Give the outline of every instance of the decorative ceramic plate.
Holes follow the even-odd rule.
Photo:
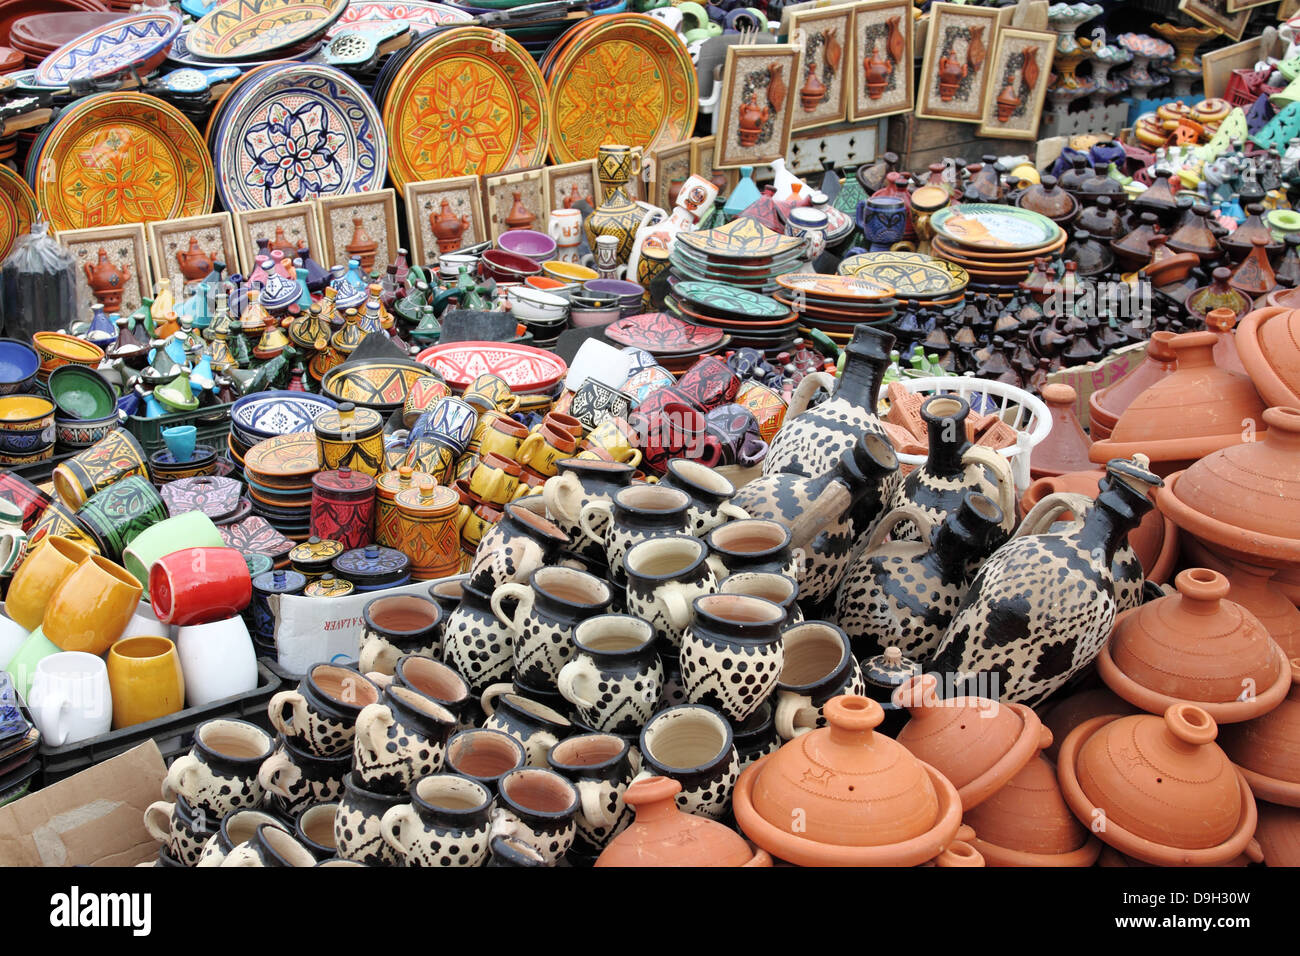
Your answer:
[[[182,23],[180,16],[166,9],[127,17],[94,29],[67,43],[46,57],[36,70],[35,82],[41,86],[64,87],[75,81],[104,79],[138,66],[143,75],[162,62],[171,43],[180,31]]]
[[[56,230],[160,221],[210,213],[214,196],[214,170],[202,137],[182,113],[160,99],[143,94],[121,91],[91,95],[71,104],[50,128],[37,160],[35,193],[39,207]]]
[[[413,51],[385,89],[382,113],[388,137],[391,178],[400,192],[405,183],[467,175],[481,175],[542,164],[547,151],[550,127],[544,80],[531,55],[517,42],[501,32],[480,27],[454,27],[429,39]]]
[[[288,434],[312,431],[314,421],[320,415],[335,408],[337,404],[329,398],[299,391],[282,390],[255,393],[236,400],[231,410],[231,421],[250,434],[265,438]]]
[[[253,474],[282,479],[309,476],[320,470],[320,462],[315,433],[292,433],[265,440],[252,447],[245,457],[245,469]]]
[[[750,276],[785,272],[797,267],[799,263],[807,261],[799,253],[787,254],[777,257],[758,260],[758,265],[747,261],[728,262],[710,258],[679,244],[674,243],[670,253],[671,257],[699,269],[740,276]]]
[[[242,484],[235,478],[209,476],[180,479],[167,483],[159,491],[172,516],[195,510],[201,511],[214,521],[226,518],[238,511],[241,502]]]
[[[239,551],[265,554],[275,558],[286,555],[295,546],[295,542],[284,536],[274,528],[263,518],[253,515],[235,524],[219,527],[218,530],[226,545]]]
[[[399,20],[408,22],[414,31],[421,32],[441,25],[467,22],[474,18],[470,13],[439,3],[422,0],[355,0],[347,6],[339,20],[329,30],[326,37],[332,37],[344,29],[368,28],[376,24]]]
[[[741,217],[721,227],[700,232],[680,232],[676,240],[689,248],[712,258],[735,259],[750,259],[779,256],[793,251],[805,243],[803,238],[786,236],[767,228],[753,219]]]
[[[686,281],[677,283],[672,289],[673,294],[704,312],[725,317],[730,314],[741,314],[751,318],[780,319],[788,318],[789,310],[769,296],[736,287],[727,283],[700,281],[694,282]]]
[[[227,0],[197,22],[187,38],[188,50],[205,59],[227,61],[264,57],[271,52],[305,42],[322,33],[340,17],[347,5],[347,0]]]
[[[33,222],[38,216],[35,196],[28,184],[18,175],[5,166],[0,165],[0,261],[7,257],[17,238],[28,233]]]
[[[594,19],[578,38],[565,46],[548,67],[548,99],[552,122],[550,153],[556,164],[596,157],[599,146],[609,142],[644,147],[648,156],[654,149],[690,139],[698,111],[697,75],[684,42],[660,20],[643,14],[627,13]]]
[[[621,345],[639,347],[656,354],[678,354],[710,349],[717,346],[725,335],[721,330],[690,324],[663,312],[656,312],[633,315],[616,321],[604,329],[605,337]]]
[[[478,375],[496,374],[505,380],[514,390],[531,391],[549,388],[567,373],[567,363],[554,353],[521,344],[474,341],[466,341],[433,346],[419,353],[416,359],[438,372],[451,387],[463,391]]]
[[[813,273],[793,273],[779,276],[775,279],[781,287],[794,293],[796,298],[802,293],[814,298],[818,297],[850,304],[878,300],[893,297],[893,289],[865,279],[848,276]]]
[[[349,402],[374,407],[395,406],[404,404],[410,388],[417,379],[428,374],[428,368],[416,361],[401,359],[378,359],[370,361],[360,361],[337,366],[326,373],[322,380],[322,392],[340,402]]]
[[[197,55],[189,47],[188,38],[193,29],[193,24],[184,28],[173,42],[167,54],[167,62],[199,69],[213,68],[228,65],[222,61],[208,59]],[[279,63],[288,58],[304,61],[314,56],[324,43],[323,39],[311,41],[291,50],[282,51],[279,55],[272,54],[268,59],[259,61],[242,60],[235,64],[240,70],[248,70],[273,63]]]
[[[232,211],[268,208],[325,196],[364,192],[382,187],[387,171],[387,147],[378,110],[362,87],[341,70],[318,64],[289,64],[264,70],[240,84],[234,101],[225,101],[213,151],[219,170],[217,188],[224,207]]]
[[[930,223],[937,233],[946,239],[964,246],[1008,250],[1031,250],[1050,244],[1061,235],[1061,228],[1049,218],[1033,211],[1005,205],[971,203],[953,207],[946,207],[932,214]]]
[[[859,277],[893,288],[897,296],[908,298],[928,298],[960,292],[969,284],[970,276],[961,266],[922,253],[886,251],[856,255],[843,260],[837,271],[842,275]]]

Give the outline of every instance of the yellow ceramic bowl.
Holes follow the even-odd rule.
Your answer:
[[[29,554],[12,577],[5,603],[5,610],[8,616],[25,629],[31,631],[40,626],[52,595],[77,566],[92,556],[92,552],[79,544],[61,536],[49,536],[44,545]]]
[[[38,431],[47,425],[53,425],[54,407],[52,402],[38,396],[21,394],[0,397],[0,421],[4,429],[16,431]]]
[[[92,343],[64,333],[47,331],[34,333],[32,340],[42,364],[38,372],[38,378],[44,382],[53,370],[65,364],[77,364],[92,368],[97,368],[105,355],[104,351]]]
[[[175,646],[171,640],[161,636],[138,636],[119,640],[110,647],[107,657],[107,669],[113,705],[113,729],[119,729],[176,713],[184,708],[184,688],[182,672]]]
[[[42,626],[46,635],[54,644],[67,651],[82,651],[101,656],[121,636],[137,607],[143,592],[141,584],[124,568],[99,555],[92,555],[76,567],[60,584],[48,601]]]
[[[565,282],[573,282],[580,283],[598,278],[599,274],[594,270],[577,264],[556,260],[543,263],[543,273],[551,278]]]

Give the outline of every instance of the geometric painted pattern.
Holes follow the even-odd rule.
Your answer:
[[[181,29],[182,20],[175,12],[164,10],[130,16],[95,28],[67,43],[47,56],[36,70],[34,82],[41,86],[64,87],[75,81],[107,77],[150,59],[167,48]]]
[[[200,57],[217,60],[236,60],[254,58],[303,42],[324,31],[340,17],[347,5],[347,0],[227,0],[198,21],[188,36],[188,49]]]

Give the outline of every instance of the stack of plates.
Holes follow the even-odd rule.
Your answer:
[[[961,266],[923,253],[884,251],[861,254],[844,259],[838,269],[840,275],[861,278],[893,289],[896,299],[921,306],[941,308],[962,303],[970,280],[970,274]]]
[[[720,328],[703,324],[693,324],[666,312],[636,314],[616,321],[605,327],[603,333],[606,338],[619,345],[640,348],[654,355],[659,365],[675,374],[682,374],[702,356],[723,350],[730,345],[730,337]]]
[[[679,318],[701,326],[730,332],[730,348],[758,348],[771,358],[788,349],[797,335],[797,317],[788,306],[763,293],[716,281],[679,281],[674,285],[665,305]]]
[[[679,233],[670,254],[673,273],[683,280],[719,282],[765,294],[776,291],[776,276],[803,268],[808,264],[803,257],[805,243],[803,239],[780,234],[747,217],[741,217],[721,227],[700,232]]]
[[[8,45],[23,53],[28,68],[34,68],[58,48],[92,30],[119,19],[124,15],[118,12],[80,11],[65,11],[29,14],[14,21],[10,32]]]
[[[881,326],[892,323],[899,305],[892,288],[865,279],[849,276],[812,273],[790,273],[776,278],[781,290],[775,298],[793,310],[799,320],[801,331],[820,330],[838,344],[845,344],[851,339],[855,325],[864,324]]]
[[[309,536],[312,494],[312,479],[320,468],[315,432],[289,434],[265,440],[253,446],[244,459],[244,474],[252,505],[252,514],[261,517],[278,532],[295,541],[303,541]]]
[[[966,269],[970,277],[969,289],[1003,296],[1012,294],[1031,269],[1035,257],[1052,255],[1062,249],[1066,240],[1066,233],[1052,220],[1036,212],[1006,205],[973,203],[946,207],[932,214],[930,224],[935,233],[931,245],[935,256]]]

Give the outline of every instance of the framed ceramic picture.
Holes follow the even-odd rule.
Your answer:
[[[917,97],[916,114],[923,118],[951,120],[961,122],[981,122],[990,71],[990,52],[995,44],[999,13],[997,9],[950,3],[934,3],[930,9],[930,23],[927,35]]]
[[[692,141],[687,141],[662,148],[652,153],[649,159],[651,180],[650,203],[671,212],[673,204],[669,197],[675,183],[678,187],[693,171],[691,158],[692,154]]]
[[[714,159],[716,136],[696,137],[692,142],[692,156],[691,161],[692,171],[704,178],[713,181],[716,173],[720,173],[726,180],[726,184],[720,193],[729,196],[739,182],[739,171],[735,169],[719,169],[715,167]]]
[[[978,135],[994,138],[1036,140],[1057,39],[1054,33],[1007,28],[998,32],[991,63],[990,77],[986,92],[983,119],[978,129]]]
[[[843,121],[847,115],[849,79],[854,63],[851,53],[854,10],[851,5],[845,5],[797,11],[791,15],[788,42],[801,50],[801,73],[797,79],[792,130],[798,131]]]
[[[1300,0],[1282,0],[1277,11],[1277,18],[1279,22],[1284,22],[1300,11]]]
[[[239,255],[232,216],[227,212],[148,223],[146,227],[154,279],[169,278],[175,288],[178,278],[184,281],[196,281],[211,273],[212,263],[221,262],[227,266],[225,274],[239,270]]]
[[[322,197],[316,200],[320,216],[323,248],[328,252],[328,263],[322,259],[321,265],[344,264],[353,258],[359,258],[362,273],[383,272],[395,258],[399,243],[397,224],[396,192],[390,188],[360,193]]]
[[[86,319],[93,301],[99,301],[106,313],[130,314],[140,306],[144,297],[152,297],[155,287],[151,280],[146,230],[143,223],[59,231],[55,237],[71,254],[75,262],[74,271],[79,319]]]
[[[259,241],[265,239],[269,243],[288,242],[298,247],[305,244],[315,260],[327,269],[333,264],[323,244],[318,209],[314,203],[295,203],[282,206],[234,212],[235,235],[242,275],[248,275],[253,269]]]
[[[874,0],[853,6],[852,43],[845,53],[848,64],[845,68],[847,86],[846,95],[849,120],[858,121],[912,111],[915,103],[913,58],[914,40],[912,6],[911,0]]]
[[[715,167],[757,166],[785,156],[789,148],[794,101],[797,97],[800,57],[799,48],[789,44],[770,44],[757,46],[731,46],[727,50],[719,103],[715,117]]]
[[[546,203],[543,212],[572,207],[579,202],[585,202],[594,209],[600,202],[602,197],[597,175],[596,162],[593,158],[543,168],[543,193]]]
[[[1206,97],[1223,97],[1234,69],[1253,69],[1255,63],[1266,58],[1269,52],[1264,36],[1247,39],[1225,47],[1200,54],[1203,85]]]
[[[404,196],[408,234],[413,262],[424,265],[436,264],[440,252],[449,252],[484,241],[488,236],[484,214],[482,183],[477,175],[406,184]]]
[[[1180,0],[1178,9],[1208,26],[1216,28],[1227,37],[1235,42],[1241,40],[1250,14],[1249,9],[1240,9],[1236,12],[1230,12],[1227,0]]]
[[[488,232],[493,241],[510,228],[522,228],[545,232],[547,228],[547,216],[550,210],[544,193],[543,172],[540,166],[522,170],[483,176]]]

